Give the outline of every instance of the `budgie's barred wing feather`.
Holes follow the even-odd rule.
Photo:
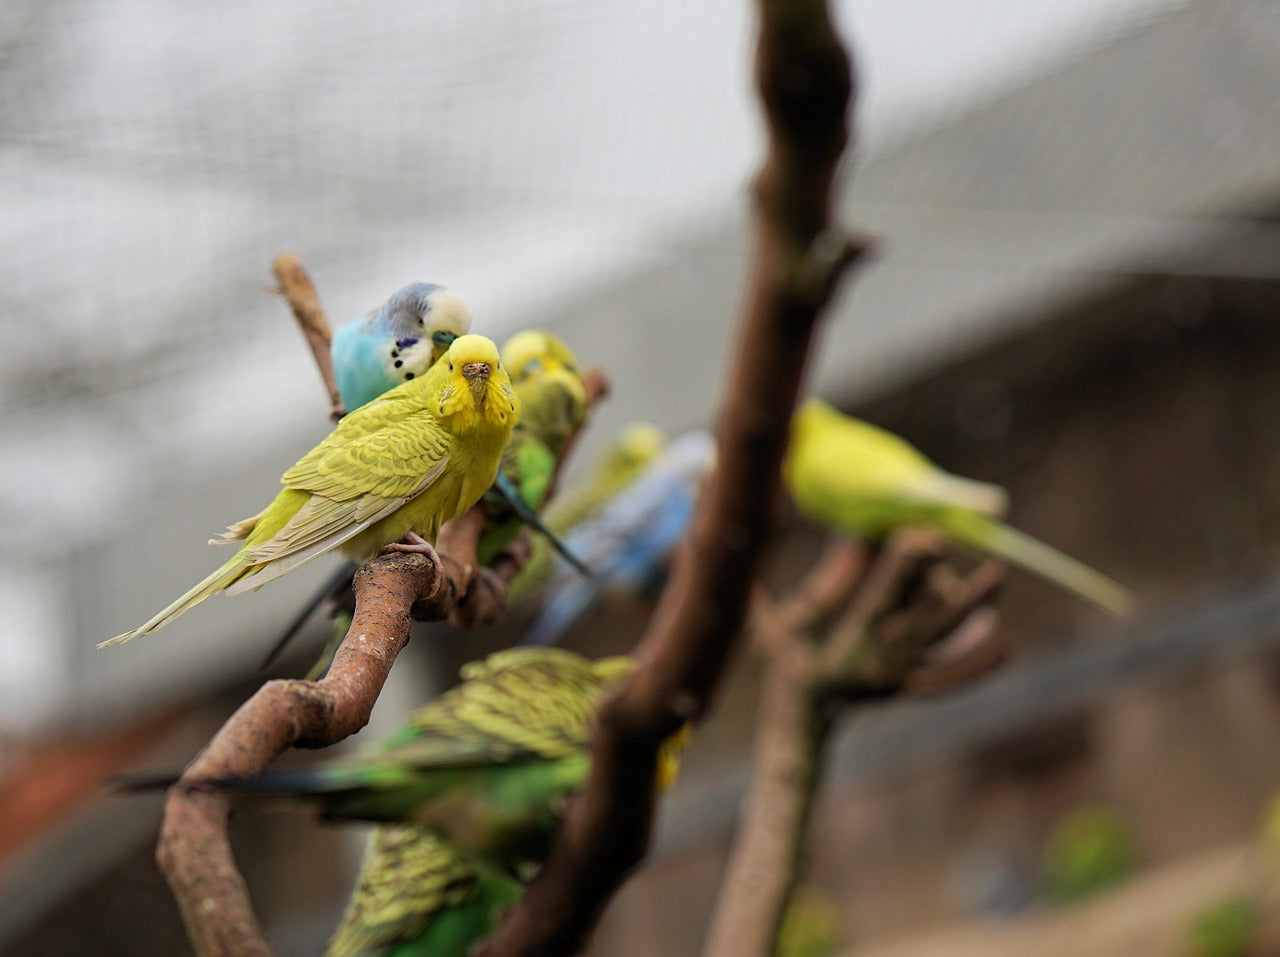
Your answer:
[[[325,952],[325,957],[373,957],[384,953],[393,945],[416,937],[441,910],[460,904],[477,892],[478,875],[474,866],[425,829],[409,824],[380,826],[371,833],[362,867],[360,880],[341,923]]]
[[[367,405],[364,409],[382,412],[375,421],[366,415],[357,420],[342,419],[331,435],[287,471],[281,480],[284,485],[341,501],[368,494],[390,498],[411,496],[420,488],[423,475],[435,470],[447,455],[451,437],[436,419],[414,406],[407,396],[396,390]]]
[[[463,667],[463,683],[413,712],[406,727],[385,740],[376,755],[380,763],[386,759],[415,766],[457,766],[532,759],[556,759],[578,752],[589,742],[595,706],[602,689],[634,667],[627,658],[606,658],[594,663],[561,649],[509,649]]]
[[[341,424],[329,438],[285,473],[281,481],[289,488],[312,495],[272,537],[255,544],[251,534],[242,557],[260,568],[225,590],[229,595],[255,589],[348,541],[404,506],[407,502],[430,487],[449,467],[450,436],[430,418],[422,415],[416,429],[369,428],[364,420],[344,430]],[[388,413],[394,413],[396,402],[383,399],[388,403]]]

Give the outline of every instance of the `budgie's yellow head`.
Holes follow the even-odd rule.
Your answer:
[[[803,431],[819,426],[825,421],[843,418],[830,404],[821,399],[811,396],[802,402],[798,407],[793,417],[792,426],[792,432]]]
[[[493,341],[481,335],[469,334],[457,338],[431,372],[439,381],[439,413],[443,416],[461,417],[457,424],[463,429],[472,428],[484,423],[511,426],[518,420],[520,403],[500,360],[497,348]]]
[[[519,383],[540,373],[563,369],[577,377],[579,367],[577,358],[570,347],[559,337],[547,331],[534,329],[520,332],[509,338],[503,345],[502,359],[510,374],[513,382]]]
[[[809,446],[825,426],[830,424],[832,420],[838,420],[844,418],[830,404],[816,397],[810,397],[798,406],[792,418],[789,443],[784,455],[783,473],[788,482],[792,481],[794,461],[800,449]]]
[[[646,465],[660,454],[666,443],[666,435],[662,430],[653,424],[642,422],[635,422],[624,427],[607,453],[610,465],[622,469],[634,469]]]

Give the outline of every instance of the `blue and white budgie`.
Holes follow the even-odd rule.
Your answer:
[[[443,286],[429,283],[413,283],[397,291],[382,306],[338,329],[332,340],[330,351],[338,390],[347,410],[351,411],[378,397],[391,388],[421,375],[448,349],[454,339],[469,332],[471,322],[470,310],[459,294]]]
[[[700,430],[686,433],[671,441],[644,473],[589,520],[573,528],[564,538],[564,545],[592,571],[591,579],[573,575],[562,565],[551,580],[549,594],[520,642],[526,645],[549,645],[557,643],[565,632],[595,604],[604,588],[617,587],[639,592],[656,579],[691,518],[699,490],[715,459],[715,438],[708,432]]]

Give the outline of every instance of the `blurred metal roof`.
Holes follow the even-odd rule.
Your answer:
[[[472,299],[479,330],[497,335],[532,322],[552,324],[613,377],[616,392],[593,429],[595,438],[640,415],[673,427],[706,420],[742,271],[744,183],[754,161],[757,130],[748,92],[745,5],[534,3],[383,4],[377,9],[235,2],[205,12],[150,0],[29,2],[0,10],[0,198],[5,254],[0,264],[0,410],[4,411],[0,592],[10,613],[0,664],[26,657],[35,671],[0,666],[0,724],[72,707],[85,716],[240,673],[305,588],[304,582],[201,608],[166,634],[105,654],[91,645],[131,624],[208,570],[207,534],[260,507],[283,469],[324,433],[322,392],[283,306],[261,291],[272,257],[291,248],[309,265],[335,323],[367,310],[409,279],[447,281]],[[1018,3],[867,2],[841,5],[865,82],[862,151],[846,205],[849,220],[886,238],[884,258],[863,272],[839,309],[817,368],[820,387],[864,394],[1034,320],[1048,301],[1093,289],[1137,268],[1184,268],[1190,251],[1216,250],[1215,270],[1272,269],[1276,229],[1251,211],[1280,199],[1279,6],[1246,1]]]

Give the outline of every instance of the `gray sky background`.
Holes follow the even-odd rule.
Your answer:
[[[0,518],[7,532],[0,550],[0,723],[42,721],[66,702],[76,632],[58,570],[67,552],[133,533],[157,500],[180,498],[185,484],[224,468],[229,475],[264,448],[303,450],[323,433],[315,375],[277,301],[261,293],[270,261],[280,250],[295,249],[313,271],[335,323],[362,313],[414,278],[448,282],[469,297],[478,329],[499,338],[528,319],[661,262],[680,237],[705,233],[740,215],[760,135],[749,86],[749,5],[739,2],[407,2],[323,6],[250,0],[202,6],[148,0],[32,1],[0,6],[0,210],[0,415]],[[1181,4],[1180,0],[862,0],[838,4],[840,21],[854,41],[864,87],[859,119],[863,155],[882,150]],[[249,496],[259,506],[274,490],[264,487]]]

